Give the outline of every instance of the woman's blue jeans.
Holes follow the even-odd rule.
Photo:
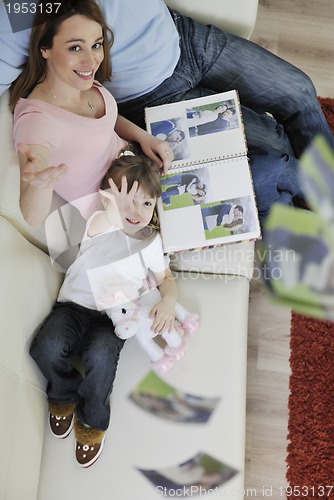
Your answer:
[[[333,136],[318,101],[316,91],[309,77],[297,68],[254,43],[211,26],[205,26],[172,10],[175,23],[180,35],[181,56],[172,76],[148,94],[119,105],[119,112],[144,128],[144,108],[148,107],[217,93],[236,89],[239,93],[252,169],[255,165],[259,186],[254,182],[258,197],[264,197],[268,202],[268,195],[261,189],[267,189],[269,180],[265,181],[259,170],[264,164],[264,158],[274,170],[288,174],[290,163],[295,171],[295,161],[318,133],[322,134],[334,148]],[[300,188],[297,176],[293,170],[289,181],[291,192],[289,204],[294,196],[300,196]],[[269,186],[269,190],[279,190],[279,186]],[[270,208],[271,202],[265,211]],[[287,199],[285,192],[283,198]]]
[[[120,353],[124,342],[114,334],[114,328],[111,321],[105,314],[71,303],[63,303],[57,302],[41,327],[30,348],[30,353],[47,381],[47,391],[48,401],[54,403],[71,403],[76,405],[76,414],[80,422],[105,431],[109,426],[110,416],[110,398]],[[84,378],[73,365],[72,355],[80,355],[85,373]]]

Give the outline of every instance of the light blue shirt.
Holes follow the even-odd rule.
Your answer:
[[[117,101],[122,102],[145,94],[155,88],[167,78],[172,75],[180,54],[178,34],[171,16],[163,0],[99,0],[107,22],[113,31],[115,39],[111,54],[113,77],[112,82],[104,82]],[[0,96],[19,75],[28,55],[28,49],[30,33],[29,29],[13,33],[8,18],[3,1],[0,6]]]

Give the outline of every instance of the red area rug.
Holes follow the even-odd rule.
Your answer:
[[[319,320],[292,313],[290,345],[291,354],[290,359],[291,373],[290,382],[288,436],[289,440],[287,462],[287,480],[290,486],[287,493],[288,499],[297,497],[309,499],[320,498],[329,498],[334,499],[334,323]],[[334,98],[318,98],[331,128],[334,132]]]

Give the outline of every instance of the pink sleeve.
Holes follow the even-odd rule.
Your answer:
[[[14,128],[13,126],[14,141],[16,149],[19,143],[42,145],[51,151],[56,150],[59,146],[57,128],[53,122],[52,117],[38,110],[34,109],[34,106],[29,104],[24,106],[18,104],[15,109],[14,114]]]

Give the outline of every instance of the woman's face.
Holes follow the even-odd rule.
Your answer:
[[[88,90],[92,85],[94,80],[95,74],[104,58],[102,27],[96,22],[82,15],[75,15],[63,21],[53,40],[53,45],[51,49],[41,49],[42,56],[46,59],[46,80],[54,87],[61,90],[70,87],[80,90]]]

